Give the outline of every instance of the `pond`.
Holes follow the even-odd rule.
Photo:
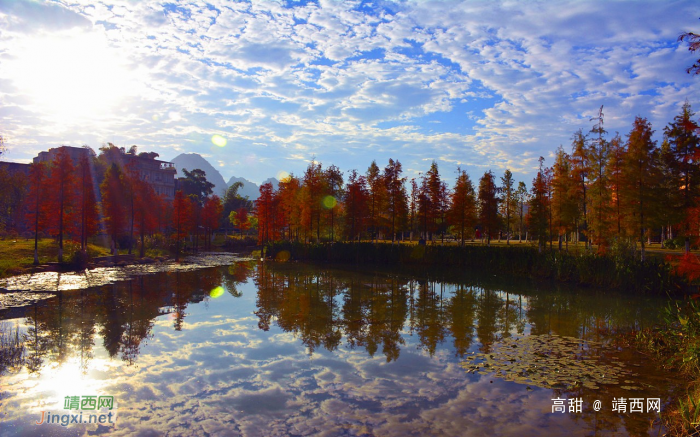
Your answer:
[[[18,343],[21,355],[5,361],[0,368],[0,436],[69,435],[308,435],[389,436],[658,435],[658,409],[664,410],[674,386],[673,375],[660,374],[643,355],[614,347],[610,340],[616,332],[655,324],[665,300],[651,297],[634,297],[590,289],[580,290],[467,273],[414,271],[242,261],[223,267],[157,272],[90,288],[66,290],[22,308],[0,311],[4,344]]]

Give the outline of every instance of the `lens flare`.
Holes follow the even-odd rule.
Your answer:
[[[215,146],[220,147],[225,147],[227,144],[227,139],[222,136],[218,135],[213,135],[211,139],[212,142]]]
[[[283,250],[278,253],[277,254],[275,258],[278,261],[284,262],[289,260],[291,256],[290,252],[285,250]]]
[[[284,171],[279,171],[277,175],[277,179],[282,182],[285,182],[289,180],[290,176],[290,175],[288,172]]]
[[[217,298],[223,295],[224,293],[224,288],[220,286],[217,287],[211,290],[210,295],[211,298]]]
[[[331,209],[335,207],[337,203],[337,201],[334,196],[329,195],[324,197],[322,202],[324,207],[327,209]]]

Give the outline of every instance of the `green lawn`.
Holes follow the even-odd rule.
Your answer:
[[[28,240],[22,238],[12,239],[8,239],[0,240],[0,277],[5,277],[20,273],[24,268],[31,267],[34,261],[34,239]],[[49,238],[39,239],[38,249],[39,261],[41,264],[57,261],[58,251],[58,243],[53,239]],[[89,256],[104,256],[109,255],[109,249],[89,243],[88,248]],[[76,246],[72,243],[64,243],[64,260],[68,259],[71,252],[75,250]]]

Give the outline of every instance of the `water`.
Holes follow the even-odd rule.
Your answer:
[[[641,355],[609,346],[613,333],[656,323],[663,299],[624,296],[592,290],[573,290],[485,276],[347,268],[330,268],[301,264],[261,264],[239,261],[231,266],[145,275],[99,287],[65,291],[27,307],[0,312],[0,329],[7,333],[17,328],[24,336],[24,356],[3,369],[0,379],[0,435],[247,435],[351,435],[355,436],[506,435],[658,435],[658,413],[646,413],[646,398],[660,398],[662,412],[674,385],[673,376],[660,373]],[[44,413],[89,415],[94,411],[63,408],[66,396],[113,396],[113,424],[36,424]],[[469,371],[469,363],[491,355],[497,365],[548,363],[549,383],[513,382],[514,372]],[[607,379],[594,390],[573,380],[586,380],[582,374],[566,375],[567,367],[587,362],[599,369],[620,373],[618,380]],[[500,356],[507,348],[527,352],[531,340],[555,342],[533,353],[524,352],[511,363]],[[581,412],[552,413],[554,400],[582,399]],[[626,398],[627,413],[612,412],[612,401]],[[644,399],[643,412],[630,412],[629,398]],[[562,340],[573,345],[571,351],[557,346]],[[602,410],[594,411],[593,402],[600,399]]]

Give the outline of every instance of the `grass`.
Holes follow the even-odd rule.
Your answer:
[[[5,277],[21,273],[25,269],[34,266],[34,240],[29,240],[18,238],[0,240],[0,277]],[[55,240],[50,238],[39,239],[38,248],[39,263],[43,264],[57,261],[58,250],[58,246]],[[109,255],[109,249],[93,244],[88,244],[88,254],[92,257]],[[64,259],[69,260],[70,256],[79,246],[71,242],[64,242]]]
[[[685,396],[681,396],[665,413],[663,417],[669,430],[668,436],[687,436],[697,432],[700,428],[700,304],[691,298],[684,301],[669,302],[664,312],[664,322],[659,326],[648,328],[632,334],[630,338],[631,345],[654,358],[659,364],[668,369],[675,370],[681,376],[689,381]]]

